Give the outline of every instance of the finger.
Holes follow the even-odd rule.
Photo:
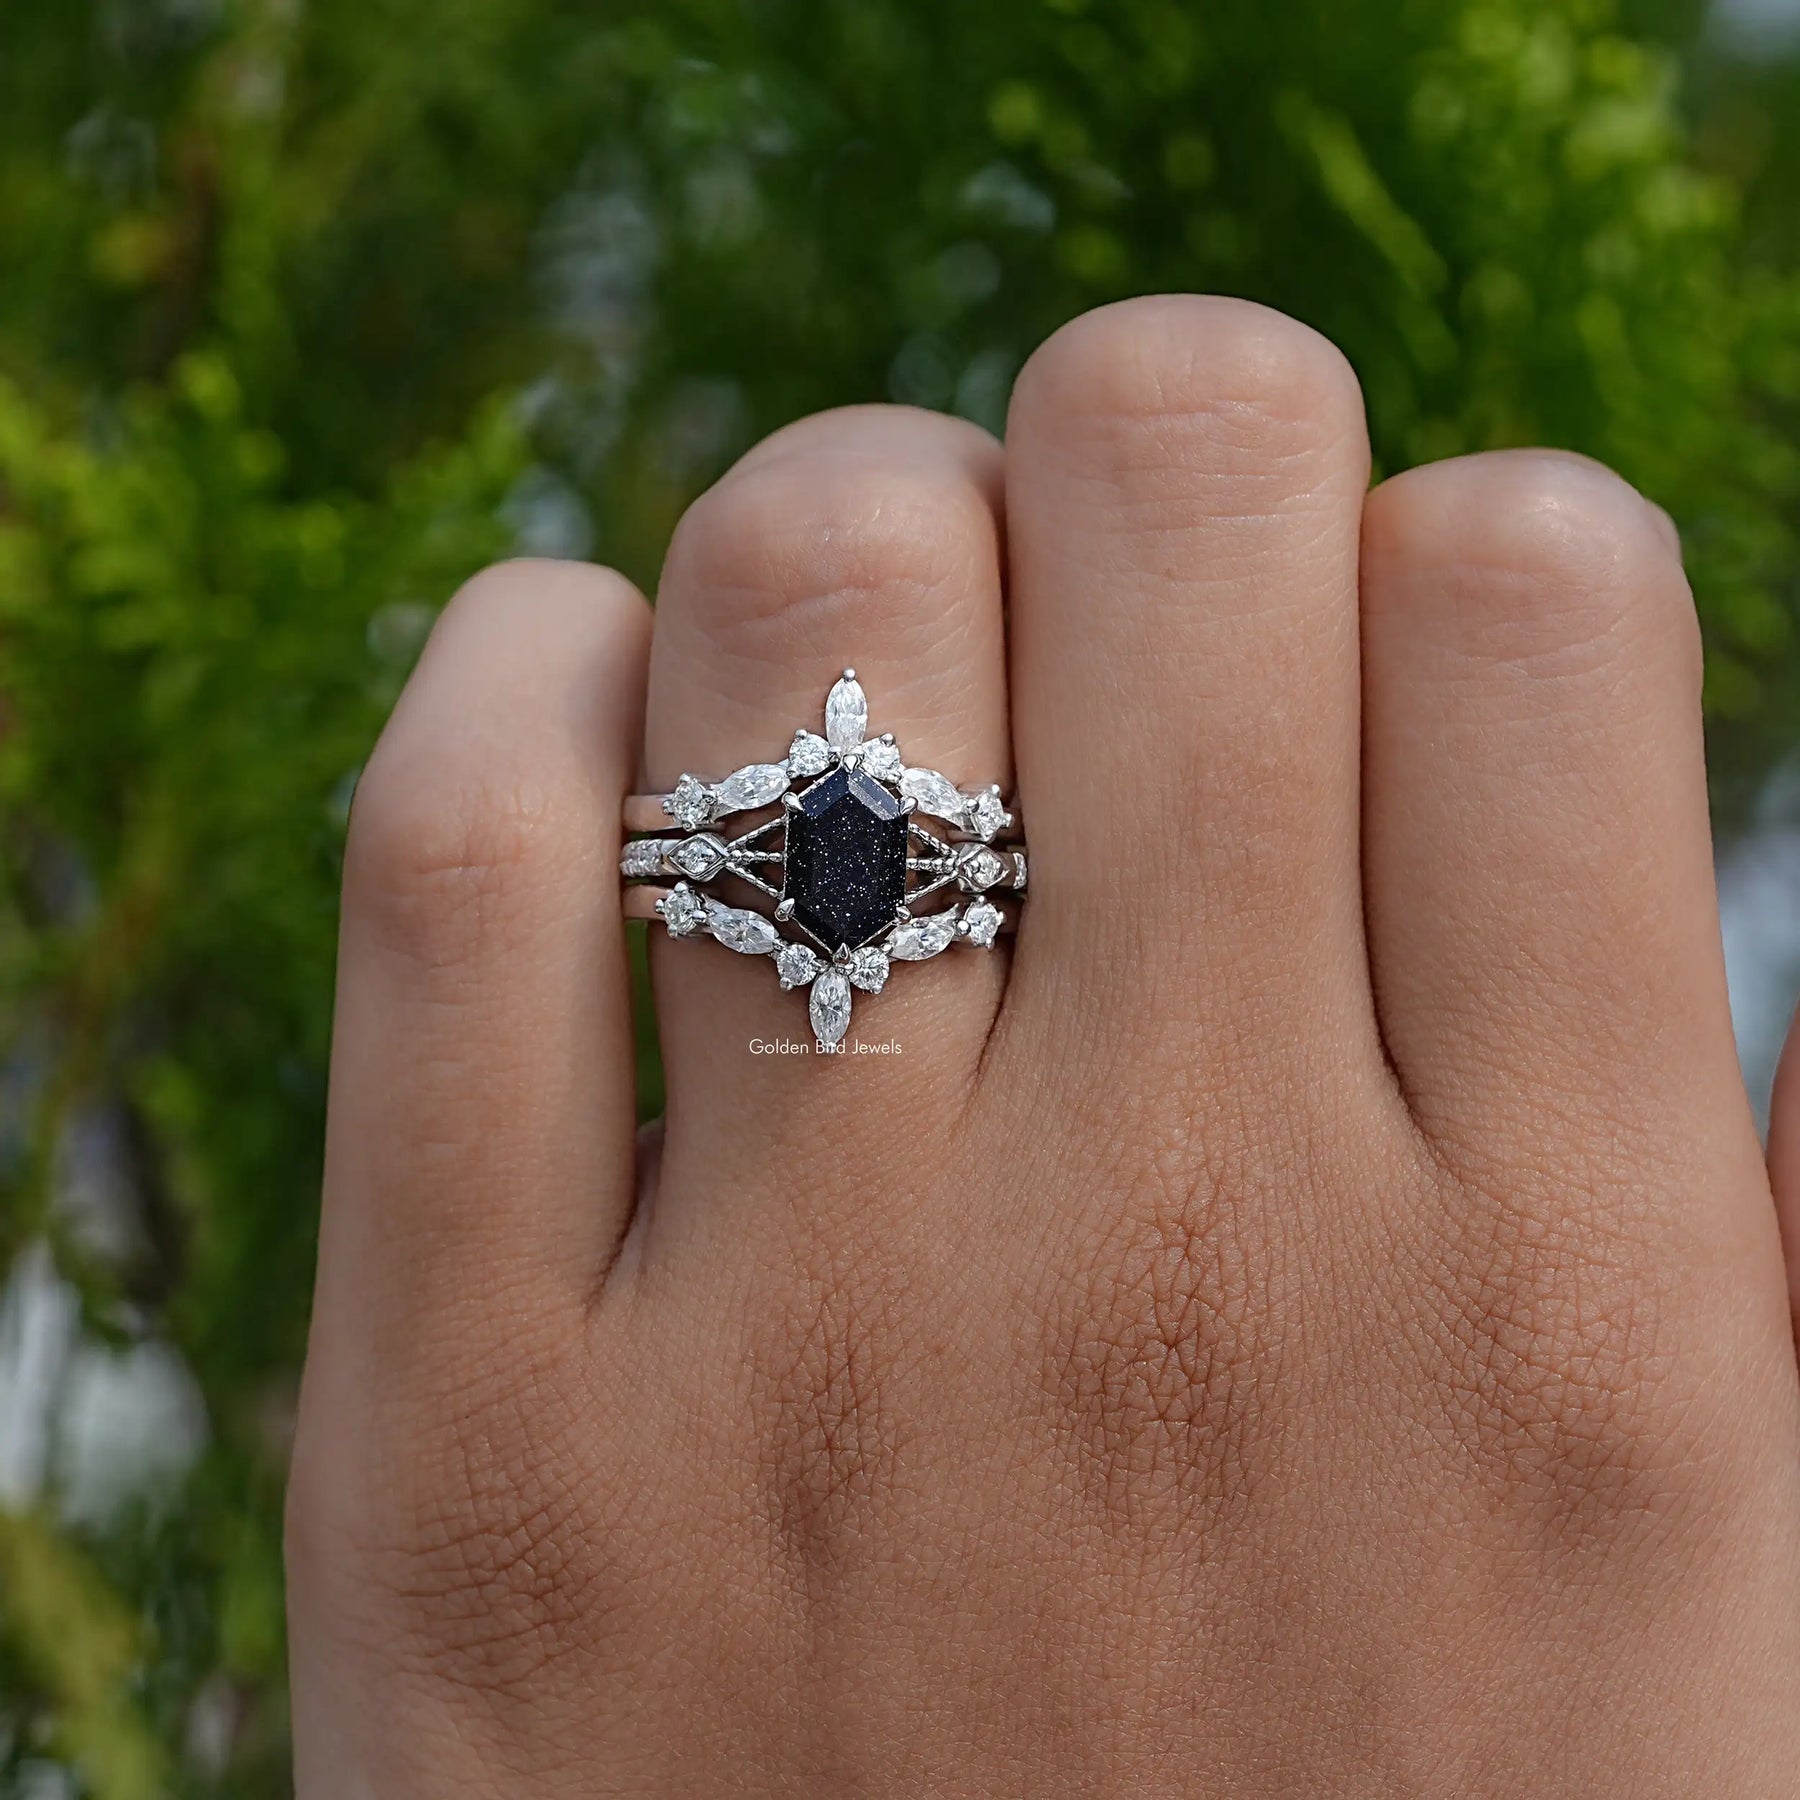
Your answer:
[[[586,1297],[625,1225],[632,1194],[633,1097],[628,988],[616,871],[620,803],[637,756],[649,619],[641,597],[612,572],[572,564],[514,562],[480,575],[446,609],[357,789],[347,852],[318,1304],[336,1355],[362,1370],[421,1360]]]
[[[781,759],[797,726],[820,732],[825,694],[844,666],[853,667],[870,703],[870,734],[893,733],[908,764],[938,770],[963,787],[1010,781],[998,519],[1001,452],[990,436],[961,421],[902,408],[860,407],[804,420],[763,443],[688,511],[672,544],[659,592],[649,689],[646,756],[650,785],[662,789],[685,771],[715,779],[746,763]],[[925,966],[898,966],[883,992],[855,995],[848,1041],[898,1043],[899,1056],[832,1058],[753,1054],[751,1042],[812,1040],[804,993],[782,994],[768,957],[735,955],[703,938],[673,943],[658,931],[652,959],[669,1092],[665,1168],[673,1174],[694,1158],[730,1157],[734,1187],[795,1182],[807,1158],[820,1153],[815,1126],[829,1111],[838,1137],[858,1127],[857,1097],[878,1085],[891,1107],[901,1094],[955,1088],[977,1056],[997,1002],[1003,959],[959,946]]]
[[[1482,1131],[1529,1128],[1540,1143],[1569,1132],[1592,1140],[1596,1114],[1661,1135],[1672,1122],[1745,1150],[1751,1126],[1732,1043],[1714,890],[1700,714],[1700,644],[1679,556],[1652,510],[1616,476],[1582,458],[1514,451],[1447,462],[1398,476],[1369,497],[1365,535],[1367,917],[1385,1039],[1417,1117],[1440,1142],[1471,1147]]]
[[[1769,1165],[1786,1257],[1792,1318],[1800,1341],[1800,1015],[1796,1015],[1778,1071],[1769,1114]]]
[[[1295,1091],[1379,1063],[1361,941],[1357,811],[1358,716],[1357,541],[1369,454],[1358,383],[1340,353],[1310,329],[1261,307],[1222,298],[1162,297],[1110,306],[1074,322],[1038,351],[1020,378],[1008,428],[1008,502],[1016,753],[1033,851],[1033,902],[1020,936],[1006,1022],[1022,1055],[1059,1043],[1069,1075],[1087,1086],[1095,1062],[1149,1058],[1290,1105]]]

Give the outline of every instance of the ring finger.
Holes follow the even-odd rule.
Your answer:
[[[869,699],[869,734],[893,733],[909,766],[941,771],[961,787],[1010,782],[999,516],[1002,450],[988,434],[962,421],[909,409],[869,406],[821,414],[780,431],[755,449],[692,507],[674,537],[659,590],[649,680],[645,763],[649,788],[666,792],[685,771],[714,780],[743,765],[781,759],[797,726],[819,732],[825,691],[851,666]],[[898,1046],[882,1056],[772,1054],[752,1049],[778,1040],[811,1044],[804,994],[782,994],[766,957],[733,955],[702,938],[674,943],[656,931],[652,963],[667,1079],[668,1109],[661,1186],[665,1193],[802,1194],[815,1156],[842,1157],[861,1120],[896,1106],[951,1106],[966,1087],[999,1000],[1003,959],[960,950],[895,979],[877,998],[857,995],[849,1038]],[[736,1228],[738,1207],[709,1206],[703,1230]],[[653,1228],[658,1234],[687,1228],[659,1201]],[[863,1168],[880,1152],[872,1134]]]

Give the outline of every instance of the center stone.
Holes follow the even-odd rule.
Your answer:
[[[787,813],[783,900],[792,902],[792,918],[830,951],[861,945],[893,921],[906,893],[908,821],[900,800],[865,771],[840,767],[805,790]]]

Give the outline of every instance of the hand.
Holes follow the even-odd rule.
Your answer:
[[[349,849],[320,1282],[290,1502],[294,1698],[301,1800],[560,1800],[576,1796],[1788,1796],[1800,1794],[1800,1393],[1774,1201],[1734,1059],[1713,900],[1694,616],[1668,520],[1603,468],[1547,452],[1487,454],[1408,472],[1370,492],[1361,396],[1342,357],[1303,326],[1237,301],[1164,297],[1105,309],[1067,326],[1024,369],[1005,446],[951,418],[867,406],[778,431],[691,508],[670,549],[655,619],[619,576],[583,566],[509,564],[476,580],[448,609],[360,787]],[[1012,950],[945,955],[859,1004],[854,1033],[899,1041],[898,1057],[751,1056],[750,1039],[806,1032],[763,962],[656,933],[654,969],[669,1087],[666,1131],[634,1147],[628,995],[616,869],[623,793],[777,753],[848,661],[911,757],[970,781],[1015,776],[1033,852],[1032,893]]]

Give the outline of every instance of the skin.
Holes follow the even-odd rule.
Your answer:
[[[615,573],[525,562],[481,575],[447,609],[358,791],[348,857],[320,1281],[289,1505],[294,1714],[300,1800],[570,1800],[576,1796],[1800,1796],[1800,1390],[1778,1212],[1800,1224],[1800,1053],[1789,1055],[1766,1163],[1733,1057],[1711,871],[1694,612],[1668,519],[1602,467],[1546,451],[1483,455],[1414,470],[1373,489],[1358,384],[1330,344],[1288,318],[1233,300],[1162,296],[1091,312],[1041,347],[1019,378],[1004,448],[968,424],[900,408],[855,407],[775,433],[693,506],[671,544],[655,612]],[[762,962],[658,936],[652,957],[670,1091],[665,1129],[636,1144],[616,860],[622,795],[778,752],[848,662],[912,761],[1016,787],[1032,835],[1032,896],[1011,949],[953,952],[858,1003],[854,1033],[901,1042],[899,1058],[751,1057],[749,1039],[806,1029]]]

